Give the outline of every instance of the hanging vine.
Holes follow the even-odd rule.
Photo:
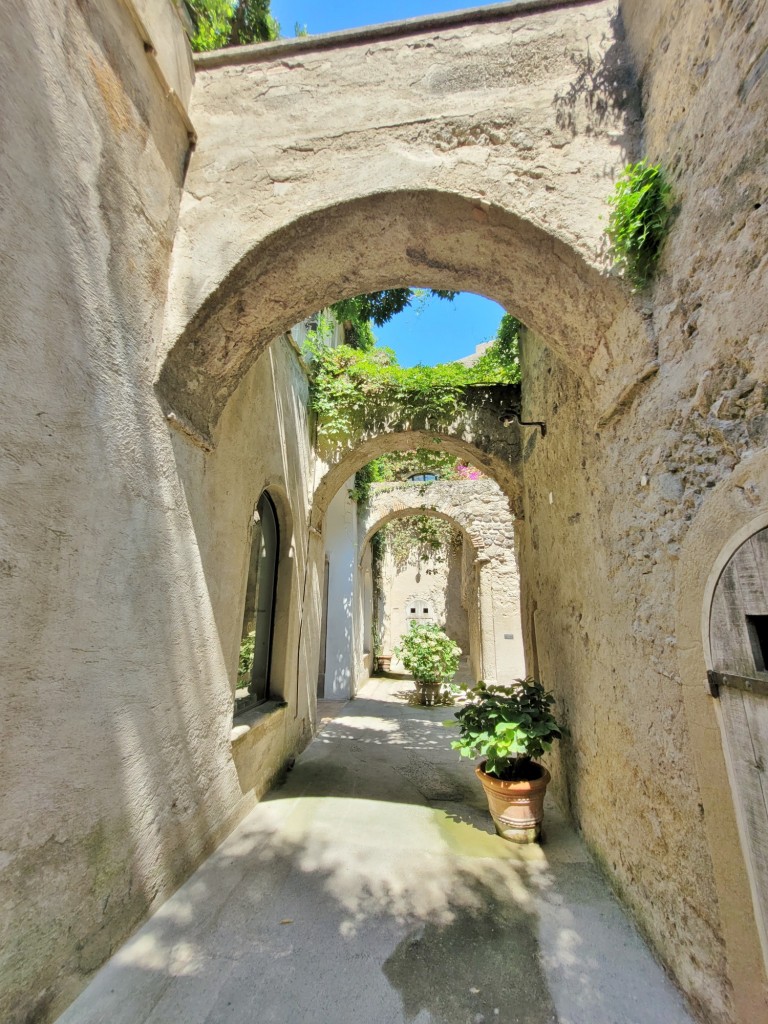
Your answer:
[[[441,518],[425,514],[403,517],[388,523],[387,542],[397,569],[401,572],[412,560],[418,565],[427,562],[441,563],[446,561],[451,550],[461,546],[461,533],[456,527]]]
[[[308,336],[305,349],[311,361],[310,382],[310,405],[318,418],[318,434],[326,440],[335,441],[347,438],[377,415],[397,414],[401,416],[425,415],[436,422],[446,422],[453,418],[475,386],[518,383],[520,379],[518,349],[521,324],[509,316],[503,319],[504,332],[474,365],[467,367],[460,363],[449,363],[432,366],[400,367],[392,349],[376,347],[363,351],[346,344],[333,348],[325,344],[327,328],[320,319],[317,330]]]

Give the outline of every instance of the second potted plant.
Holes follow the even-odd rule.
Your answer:
[[[449,681],[457,670],[462,649],[436,624],[411,622],[409,631],[402,636],[400,644],[394,648],[394,652],[409,672],[413,675],[420,703],[427,706],[434,706],[438,701],[443,683]]]
[[[535,762],[563,732],[551,710],[554,700],[539,681],[528,677],[509,686],[479,684],[466,692],[469,700],[446,725],[460,727],[460,737],[451,744],[463,756],[485,758],[475,770],[484,788],[497,832],[507,840],[520,843],[536,842],[540,839],[544,796],[550,776],[546,768]]]

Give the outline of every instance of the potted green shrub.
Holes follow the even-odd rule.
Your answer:
[[[468,700],[445,725],[460,727],[460,736],[450,744],[464,756],[485,758],[475,770],[484,788],[497,832],[506,839],[520,843],[528,843],[540,840],[544,796],[550,777],[547,769],[534,761],[549,749],[553,741],[561,737],[562,730],[551,710],[554,700],[539,681],[529,677],[508,686],[479,683],[467,692]]]
[[[394,648],[394,652],[409,672],[413,675],[420,703],[427,706],[433,706],[438,701],[443,683],[450,681],[458,667],[462,649],[436,624],[411,622],[408,632],[402,636],[400,644]]]

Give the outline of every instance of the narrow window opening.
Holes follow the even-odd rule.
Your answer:
[[[268,699],[274,624],[274,613],[279,545],[279,532],[274,505],[265,491],[259,501],[254,519],[242,633],[241,666],[235,703],[235,714]]]
[[[768,671],[768,615],[747,615],[746,619],[748,634],[756,671],[761,672]]]
[[[410,612],[412,614],[416,614],[416,609],[415,607],[411,607]]]

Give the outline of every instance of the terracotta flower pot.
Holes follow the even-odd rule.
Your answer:
[[[378,655],[377,660],[378,670],[382,672],[389,672],[390,670],[392,654],[389,654]]]
[[[541,772],[540,777],[532,780],[514,781],[505,781],[488,774],[483,770],[486,762],[484,761],[474,769],[484,788],[492,817],[499,835],[509,841],[525,844],[539,841],[541,834],[541,824],[543,816],[543,804],[546,789],[551,777],[549,773],[543,766],[535,765]]]
[[[435,706],[440,696],[442,686],[442,682],[426,681],[414,680],[420,704],[426,706]]]

